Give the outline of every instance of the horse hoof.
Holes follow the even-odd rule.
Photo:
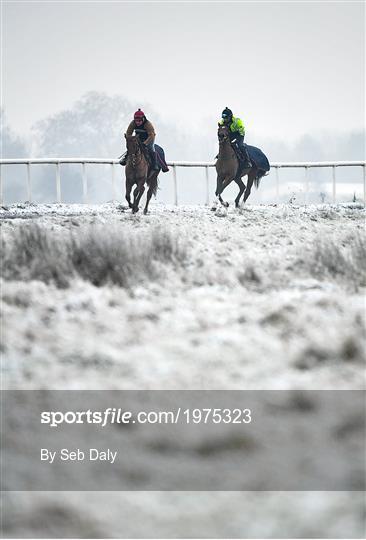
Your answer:
[[[211,209],[211,211],[215,212],[217,208],[216,206],[212,206]]]
[[[223,204],[225,208],[228,208],[229,207],[229,203],[228,202],[224,202]]]
[[[228,215],[228,211],[227,210],[224,206],[219,206],[215,213],[215,216],[220,217],[226,217]]]
[[[134,214],[138,212],[139,210],[139,208],[133,207],[132,210],[133,215]]]
[[[145,216],[147,213],[148,215],[148,210],[145,208],[143,212]]]

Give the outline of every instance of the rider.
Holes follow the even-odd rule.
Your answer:
[[[230,140],[233,144],[234,140],[241,153],[245,156],[244,168],[248,168],[252,167],[246,144],[244,144],[245,129],[242,120],[239,118],[234,117],[232,111],[226,107],[222,113],[222,118],[219,123],[222,125],[228,125],[230,132]]]
[[[152,124],[146,117],[144,113],[140,108],[134,114],[134,119],[130,123],[127,129],[126,136],[132,136],[134,132],[148,149],[152,164],[152,170],[159,170],[154,144],[155,138],[155,132],[154,128]],[[127,152],[121,161],[121,165],[126,165],[127,157]]]

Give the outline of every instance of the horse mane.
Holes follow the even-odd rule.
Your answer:
[[[137,145],[141,152],[145,157],[146,159],[146,155],[144,151],[143,145],[140,139],[137,135],[130,135],[126,136],[126,141],[129,142],[137,142]]]

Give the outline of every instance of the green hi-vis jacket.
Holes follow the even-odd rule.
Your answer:
[[[230,125],[230,131],[234,133],[234,132],[238,132],[240,135],[244,136],[245,134],[245,128],[243,123],[241,119],[239,118],[232,117],[232,121]],[[224,121],[222,120],[220,120],[220,125],[224,125]]]

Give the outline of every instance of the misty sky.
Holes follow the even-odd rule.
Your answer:
[[[325,131],[342,132],[363,129],[365,122],[364,94],[365,90],[364,40],[365,36],[364,2],[341,2],[109,2],[30,2],[3,2],[2,16],[2,102],[8,121],[14,130],[26,134],[34,122],[71,106],[85,92],[94,90],[151,103],[151,107],[169,121],[190,130],[216,120],[226,105],[243,118],[250,133],[290,140],[304,133],[314,134]]]

